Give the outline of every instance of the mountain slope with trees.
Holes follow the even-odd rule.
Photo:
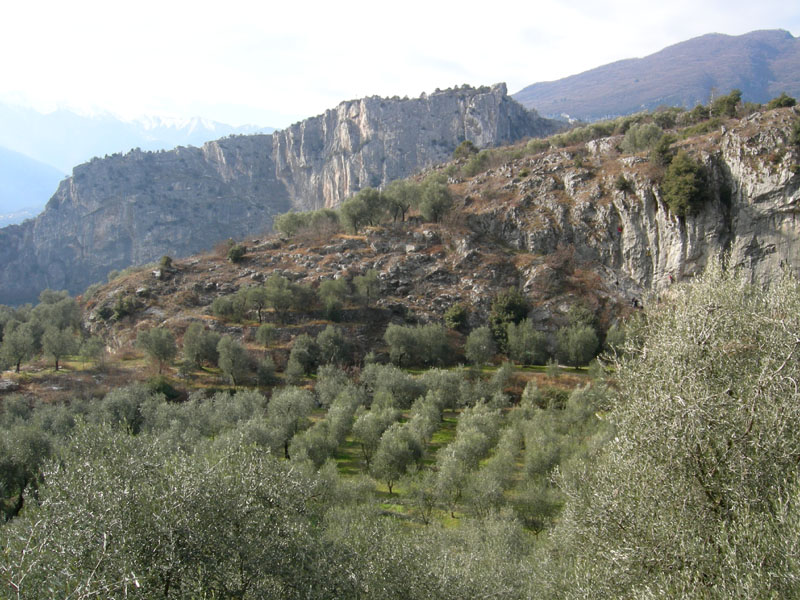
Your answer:
[[[283,214],[272,236],[229,241],[209,253],[120,272],[76,298],[47,289],[36,306],[0,307],[0,361],[10,369],[0,382],[0,583],[14,596],[179,598],[444,598],[793,597],[797,576],[798,341],[800,285],[764,226],[749,238],[753,206],[787,238],[798,194],[800,117],[787,97],[749,114],[735,91],[701,111],[646,114],[483,153],[464,144],[453,162],[381,190],[365,188],[337,208]],[[672,251],[694,270],[674,273],[674,280],[647,279],[656,271],[630,269],[648,253],[632,254],[619,228],[596,229],[616,204],[651,215],[661,235],[675,228]],[[718,247],[709,242],[708,231],[725,232]],[[713,230],[706,225],[721,214],[727,218]],[[581,367],[603,348],[602,361]]]

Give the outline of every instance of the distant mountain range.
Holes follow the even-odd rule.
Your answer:
[[[691,108],[699,103],[707,103],[712,96],[725,94],[736,87],[743,92],[743,100],[762,103],[785,92],[795,97],[800,97],[800,39],[783,30],[763,30],[736,36],[709,34],[668,47],[650,56],[619,61],[556,81],[535,83],[512,95],[516,100],[546,117],[563,117],[591,121],[654,109],[662,105]]]
[[[200,146],[207,141],[238,134],[270,133],[274,128],[253,126],[235,127],[198,118],[183,120],[170,120],[157,117],[126,121],[109,114],[85,116],[66,110],[59,110],[46,114],[27,108],[0,103],[0,225],[18,222],[39,212],[55,192],[59,180],[71,172],[73,167],[94,158],[138,148],[145,150],[171,149],[178,146]]]

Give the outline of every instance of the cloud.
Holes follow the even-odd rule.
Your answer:
[[[0,64],[0,97],[23,96],[39,104],[59,102],[76,106],[98,106],[129,117],[147,112],[191,116],[189,111],[212,110],[201,116],[238,123],[270,115],[277,120],[260,124],[278,126],[321,112],[343,100],[372,94],[409,96],[462,83],[477,85],[506,81],[512,92],[537,81],[556,79],[620,59],[646,55],[683,40],[710,32],[737,34],[760,28],[783,28],[800,34],[800,6],[781,0],[748,1],[683,0],[661,3],[626,0],[541,0],[524,4],[512,0],[444,2],[409,0],[399,5],[356,0],[344,4],[327,2],[257,3],[242,0],[224,2],[143,0],[129,5],[96,0],[50,1],[10,3],[0,27],[0,53],[9,58]]]

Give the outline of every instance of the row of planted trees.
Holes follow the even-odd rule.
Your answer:
[[[756,286],[714,264],[690,285],[676,285],[655,305],[647,307],[614,358],[614,388],[597,385],[568,395],[528,386],[517,406],[508,406],[501,368],[493,381],[435,369],[417,377],[390,365],[370,365],[357,380],[329,367],[319,373],[314,391],[289,386],[275,391],[270,399],[252,391],[193,396],[187,403],[173,403],[139,385],[113,391],[101,399],[37,405],[20,396],[4,396],[0,416],[0,485],[10,521],[0,528],[0,579],[8,596],[19,598],[55,597],[424,598],[583,598],[656,597],[717,598],[795,597],[798,566],[798,378],[797,343],[800,285],[789,276],[770,286]],[[424,526],[382,515],[369,473],[388,486],[392,464],[405,464],[403,474],[391,479],[393,496]],[[369,459],[358,459],[362,476],[328,459],[377,439]],[[459,528],[438,525],[449,512],[459,517]],[[453,407],[461,408],[455,426]],[[375,424],[364,416],[375,411]]]

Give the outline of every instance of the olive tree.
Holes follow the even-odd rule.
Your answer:
[[[154,327],[147,330],[140,331],[137,337],[136,344],[143,350],[158,364],[158,373],[161,374],[164,367],[172,361],[177,353],[177,349],[174,336],[170,330],[162,327]]]
[[[561,477],[568,504],[554,535],[571,558],[556,577],[559,597],[650,597],[739,598],[790,597],[796,594],[800,524],[797,487],[800,417],[800,284],[788,276],[769,286],[751,285],[748,280],[713,263],[696,282],[672,287],[660,302],[647,306],[638,341],[627,341],[615,361],[617,397],[612,411],[604,417],[617,431],[597,460]]]

